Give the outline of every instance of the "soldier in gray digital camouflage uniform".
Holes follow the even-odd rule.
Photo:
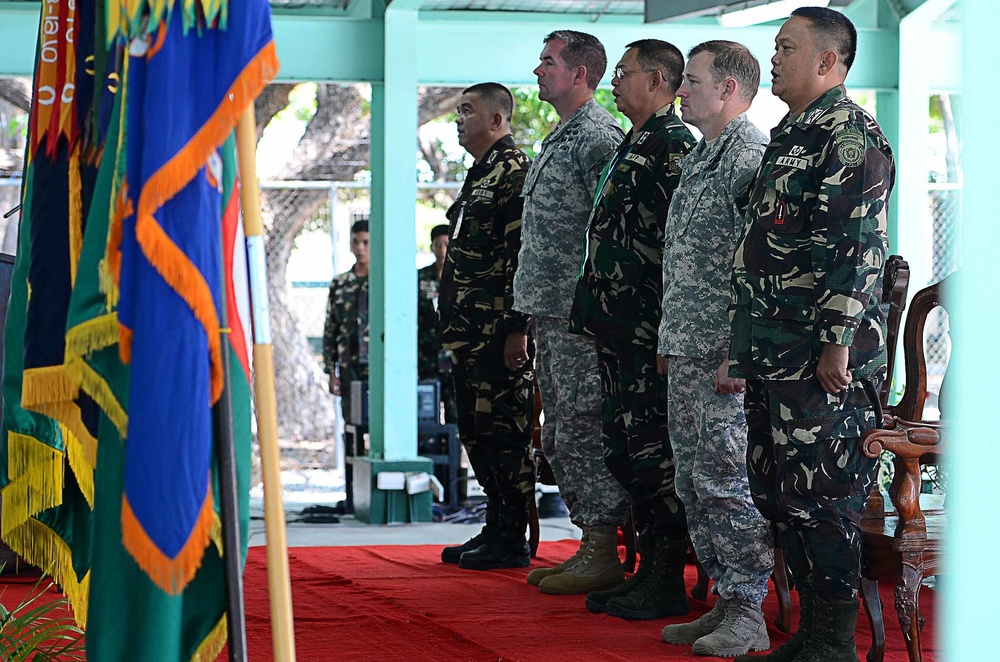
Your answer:
[[[324,369],[329,376],[329,392],[340,397],[344,422],[352,423],[352,416],[349,387],[352,381],[366,381],[368,377],[368,356],[369,226],[367,221],[356,221],[351,228],[351,251],[356,260],[352,269],[334,278],[330,285],[324,329],[323,344]]]
[[[482,83],[466,89],[458,104],[456,122],[460,143],[476,160],[468,172],[461,193],[447,213],[451,237],[442,275],[438,309],[443,347],[455,354],[453,370],[460,437],[476,476],[487,496],[486,524],[481,533],[461,545],[443,548],[442,561],[458,563],[461,568],[479,570],[529,566],[531,554],[525,537],[530,499],[534,499],[534,469],[530,455],[533,414],[533,372],[534,344],[528,332],[528,316],[513,310],[512,283],[520,247],[522,204],[521,191],[530,160],[513,142],[509,125],[514,101],[508,89],[496,83]]]
[[[758,90],[760,65],[747,48],[732,41],[708,41],[691,49],[679,93],[682,119],[702,131],[703,138],[681,164],[681,181],[670,202],[664,247],[662,316],[659,329],[659,370],[668,376],[668,429],[674,454],[676,491],[686,508],[690,536],[698,556],[719,594],[713,609],[692,623],[665,626],[661,635],[667,643],[692,644],[694,654],[727,657],[769,648],[770,643],[761,609],[773,563],[773,541],[769,525],[751,502],[746,469],[747,430],[743,402],[744,383],[728,377],[729,323],[727,313],[733,250],[744,226],[740,205],[746,204],[746,192],[763,154],[766,137],[744,115]]]
[[[594,339],[568,334],[568,318],[590,211],[599,174],[624,135],[614,118],[594,101],[594,92],[607,67],[605,49],[594,36],[564,29],[547,35],[536,73],[540,99],[551,103],[562,119],[542,143],[541,152],[529,170],[525,181],[522,244],[514,285],[515,309],[532,316],[532,329],[537,345],[536,372],[544,413],[541,443],[573,522],[584,531],[579,550],[556,567],[533,569],[526,581],[550,594],[581,594],[618,585],[625,579],[617,551],[617,532],[628,511],[627,495],[605,466],[600,423],[601,393]]]
[[[667,430],[667,379],[657,374],[657,329],[661,318],[662,257],[667,210],[680,177],[680,161],[696,144],[692,134],[674,113],[675,92],[681,81],[685,58],[675,46],[660,40],[646,39],[629,44],[611,79],[617,106],[634,124],[602,173],[588,227],[587,247],[571,310],[571,330],[597,339],[603,401],[602,426],[605,461],[614,476],[630,494],[633,518],[640,536],[640,567],[633,577],[619,587],[587,594],[587,609],[629,619],[650,619],[689,612],[683,576],[688,544],[684,509],[675,492],[673,457]]]
[[[747,379],[745,401],[749,430],[748,470],[752,497],[763,515],[776,524],[778,541],[800,596],[800,628],[791,640],[765,657],[742,656],[736,659],[805,662],[857,662],[854,632],[859,608],[857,599],[862,547],[860,522],[878,465],[861,452],[860,437],[878,424],[878,391],[886,369],[885,317],[879,307],[887,248],[887,212],[895,172],[892,151],[874,118],[846,96],[843,84],[856,52],[857,33],[848,19],[834,10],[811,7],[794,11],[778,32],[772,64],[772,92],[788,105],[789,113],[773,133],[750,193],[744,233],[735,255],[732,288],[731,375]]]

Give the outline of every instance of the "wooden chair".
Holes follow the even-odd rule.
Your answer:
[[[923,578],[941,573],[945,518],[940,496],[921,494],[922,465],[937,463],[944,450],[941,422],[922,421],[928,396],[924,332],[928,316],[934,309],[942,306],[945,281],[920,290],[911,301],[903,336],[903,346],[906,383],[902,400],[885,415],[883,428],[871,431],[862,438],[862,450],[869,458],[879,458],[883,450],[893,453],[894,476],[888,492],[892,508],[876,510],[870,503],[862,522],[864,553],[862,572],[862,594],[872,631],[872,645],[867,656],[868,662],[881,662],[884,658],[885,634],[877,583],[879,579],[896,579],[895,606],[906,645],[910,662],[921,662],[920,631],[924,620],[919,611],[918,595]]]

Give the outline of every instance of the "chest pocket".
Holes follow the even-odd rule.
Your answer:
[[[760,182],[761,194],[754,211],[761,229],[770,233],[788,235],[801,233],[807,226],[816,204],[818,187],[813,183],[813,168],[807,166],[803,168],[797,167],[778,165],[769,172]],[[795,160],[805,162],[803,158]]]
[[[496,193],[493,189],[477,188],[472,189],[472,194],[467,201],[454,203],[446,215],[453,223],[452,237],[456,242],[458,248],[469,247],[480,247],[490,244],[494,239],[494,210],[493,197]]]

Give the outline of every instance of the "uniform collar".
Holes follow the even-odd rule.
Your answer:
[[[697,154],[697,160],[712,160],[720,151],[724,149],[730,137],[742,130],[749,121],[745,113],[741,113],[728,123],[721,133],[713,140],[709,142],[702,138],[699,145],[685,159],[694,159]]]
[[[779,126],[779,132],[788,129],[794,126],[805,129],[812,125],[821,117],[833,106],[842,99],[846,97],[846,90],[843,85],[837,85],[826,92],[819,97],[805,110],[792,121],[787,114]]]
[[[499,154],[506,149],[513,148],[515,145],[512,134],[507,134],[495,142],[484,155],[482,159],[476,162],[470,170],[470,174],[474,170],[489,170],[494,165]]]
[[[544,142],[548,142],[558,137],[569,127],[574,124],[579,122],[583,117],[588,116],[596,109],[601,109],[594,98],[588,100],[565,121],[560,121],[550,134],[545,138]]]
[[[651,115],[637,132],[634,127],[630,130],[625,141],[628,144],[635,144],[642,135],[650,132],[661,126],[668,124],[676,120],[676,115],[673,101],[661,107]]]

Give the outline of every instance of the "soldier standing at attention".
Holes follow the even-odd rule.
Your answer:
[[[879,307],[887,248],[887,212],[895,172],[891,149],[875,120],[847,96],[843,84],[855,56],[858,34],[849,19],[834,10],[812,7],[795,10],[777,34],[772,62],[772,92],[790,108],[783,121],[774,129],[750,193],[744,233],[735,253],[732,283],[731,375],[747,379],[745,402],[749,431],[748,469],[751,493],[760,512],[777,525],[777,537],[801,601],[799,632],[768,656],[737,659],[806,662],[857,662],[854,629],[859,609],[857,597],[862,548],[861,519],[877,468],[877,460],[867,458],[860,450],[860,436],[877,425],[878,391],[886,369],[885,319]]]
[[[451,373],[451,362],[450,353],[442,349],[437,311],[441,279],[449,242],[449,225],[442,224],[433,227],[430,234],[431,242],[431,250],[435,257],[435,262],[418,270],[418,378],[422,380],[437,379],[440,385],[440,393],[445,415],[445,422],[453,423],[458,419],[454,398],[454,386]]]
[[[760,163],[767,138],[744,115],[759,88],[760,65],[747,48],[732,41],[709,41],[692,48],[678,93],[683,121],[700,129],[704,137],[681,163],[681,180],[670,203],[663,256],[663,292],[658,351],[659,373],[668,375],[668,430],[674,456],[676,493],[684,504],[693,545],[719,596],[713,609],[692,623],[665,626],[661,634],[665,642],[692,645],[694,654],[729,658],[752,650],[766,650],[770,643],[760,605],[767,593],[767,580],[773,568],[773,541],[769,524],[751,502],[746,469],[747,429],[743,403],[744,381],[728,377],[729,326],[728,310],[732,255],[742,231],[747,188]]]
[[[368,381],[368,347],[369,225],[367,221],[357,221],[351,227],[351,251],[356,260],[352,269],[338,276],[331,282],[326,313],[323,342],[324,369],[329,375],[329,392],[340,397],[344,421],[351,422],[349,385],[353,380]]]
[[[528,520],[528,500],[534,498],[534,468],[530,455],[533,420],[533,372],[534,344],[528,333],[528,317],[513,310],[512,283],[521,244],[522,187],[530,160],[514,144],[509,125],[514,103],[510,90],[496,83],[482,83],[465,89],[458,105],[456,121],[460,143],[475,159],[456,202],[449,208],[450,243],[442,276],[439,311],[443,347],[455,353],[454,373],[460,437],[476,476],[487,496],[486,524],[482,531],[464,544],[443,548],[442,561],[477,570],[529,566],[530,551],[524,535]]]
[[[536,372],[544,413],[541,443],[573,522],[583,533],[580,547],[574,555],[554,567],[533,569],[526,581],[549,594],[582,594],[619,585],[626,579],[617,553],[617,531],[627,516],[628,496],[605,466],[600,427],[601,391],[594,339],[571,334],[567,330],[580,256],[598,177],[624,135],[615,119],[594,101],[594,91],[606,71],[607,59],[604,47],[593,35],[561,29],[546,36],[536,73],[540,99],[553,105],[561,121],[543,141],[540,154],[529,170],[525,181],[522,245],[514,281],[514,309],[531,315],[532,333],[537,344]]]
[[[603,399],[602,431],[607,467],[631,497],[633,517],[640,537],[640,566],[634,576],[617,588],[589,593],[585,602],[590,610],[629,619],[651,619],[689,612],[683,576],[688,543],[684,507],[675,494],[673,458],[667,432],[667,379],[657,374],[657,329],[661,318],[663,232],[671,198],[680,178],[680,162],[696,143],[691,133],[674,112],[675,93],[682,80],[684,58],[676,46],[660,40],[646,39],[631,43],[615,69],[612,84],[617,107],[634,125],[601,174],[590,220],[585,254],[571,313],[571,332],[596,337]]]

